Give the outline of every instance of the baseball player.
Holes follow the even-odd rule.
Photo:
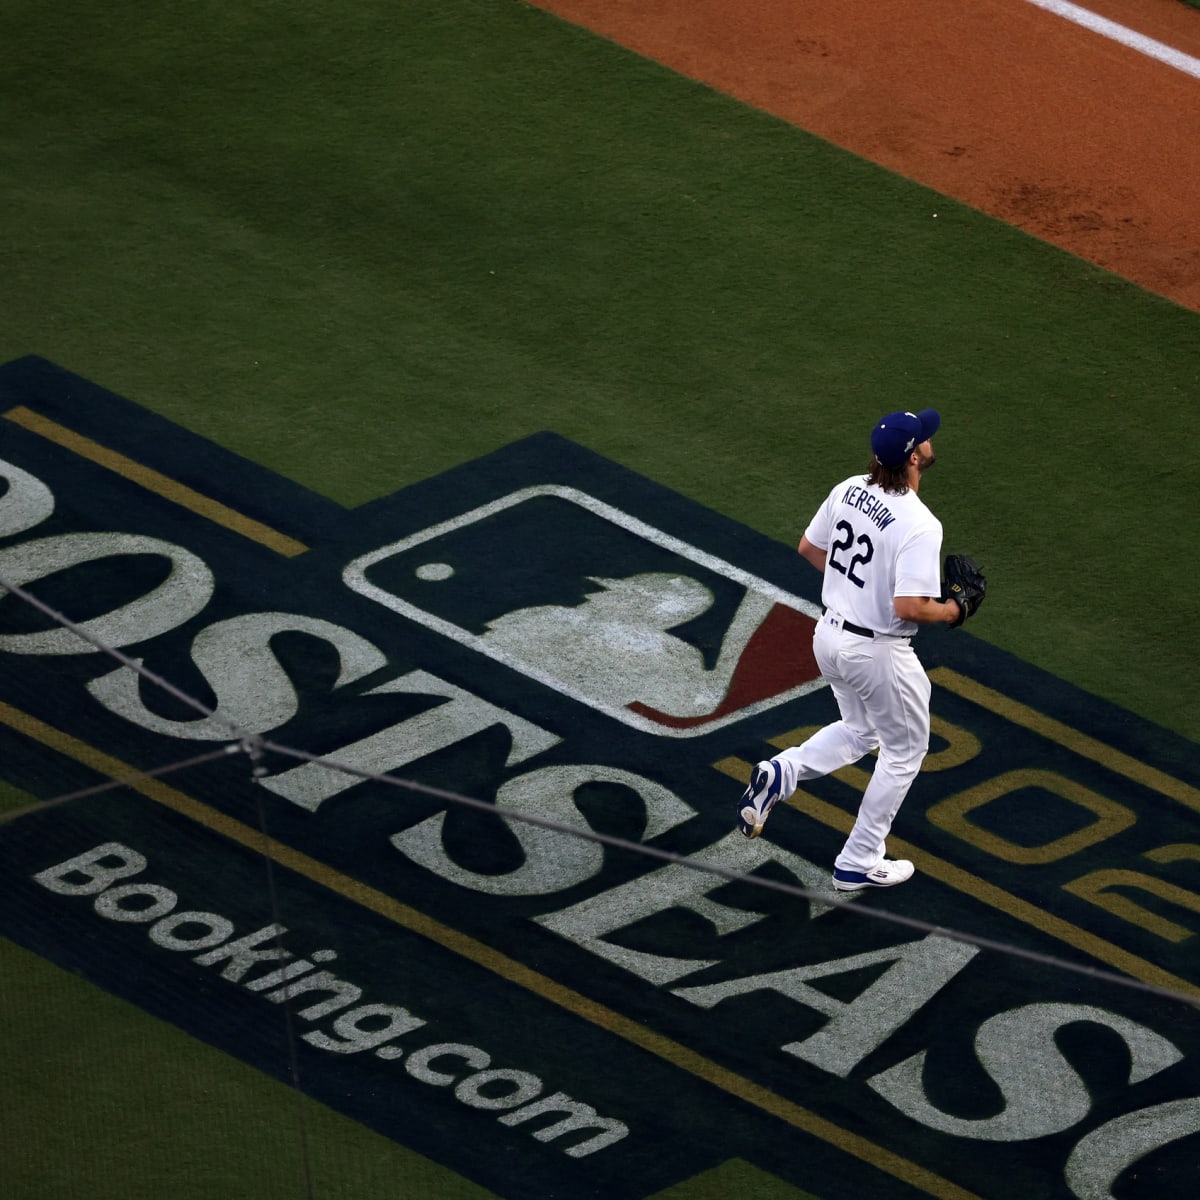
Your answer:
[[[940,565],[942,526],[917,495],[924,473],[936,461],[931,440],[940,425],[939,412],[929,408],[917,414],[901,411],[882,418],[871,431],[872,458],[866,476],[854,475],[835,486],[806,529],[798,552],[823,574],[822,599],[825,610],[814,631],[815,658],[836,699],[841,717],[802,743],[756,765],[739,806],[739,829],[748,838],[758,837],[773,806],[805,780],[827,775],[878,749],[878,759],[848,839],[834,862],[833,887],[846,892],[907,882],[914,872],[912,862],[885,858],[885,838],[929,748],[931,685],[910,643],[920,624],[946,623],[957,627],[981,604],[986,584],[974,560],[952,556],[946,562],[950,598],[943,599]]]

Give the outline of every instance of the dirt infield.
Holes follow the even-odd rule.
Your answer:
[[[1200,312],[1200,79],[1022,0],[888,0],[813,0],[799,7],[781,0],[573,0],[535,0],[539,6],[1040,238]],[[1200,12],[1172,0],[1088,0],[1090,11],[1200,59]]]

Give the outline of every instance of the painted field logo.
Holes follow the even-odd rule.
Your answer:
[[[1193,746],[960,633],[922,632],[919,650],[933,683],[933,746],[888,845],[918,866],[913,885],[835,908],[828,876],[866,781],[870,760],[799,789],[755,842],[734,831],[734,807],[752,764],[834,716],[810,656],[817,576],[785,546],[551,434],[540,434],[350,512],[39,359],[0,367],[0,574],[216,710],[206,718],[16,598],[0,593],[0,772],[33,795],[50,796],[186,759],[186,770],[0,825],[0,933],[274,1076],[289,1077],[281,1006],[291,1002],[301,1079],[311,1095],[511,1199],[648,1197],[708,1168],[743,1158],[815,1195],[1155,1200],[1196,1195],[1200,1021],[1190,1004],[1051,968],[1047,955],[1116,972],[1169,992],[1199,997],[1200,785]],[[223,753],[229,723],[300,753],[264,752],[253,777],[244,754]],[[278,896],[264,896],[263,853],[274,859]],[[1035,962],[996,952],[999,941],[1039,953]],[[914,923],[858,918],[871,905]],[[808,891],[773,892],[731,872]],[[612,836],[567,837],[546,822]]]
[[[822,683],[810,647],[818,607],[574,488],[549,485],[523,489],[357,558],[344,572],[349,587],[397,612],[637,729],[678,736],[706,733],[805,694]],[[566,602],[544,603],[547,584]],[[488,562],[496,546],[503,548],[503,565]],[[681,634],[689,627],[696,632],[691,641]]]

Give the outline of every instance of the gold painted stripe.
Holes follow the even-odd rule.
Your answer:
[[[924,873],[955,889],[1090,955],[1138,980],[1200,998],[1199,986],[1045,911],[1030,903],[943,859],[893,835],[888,836],[888,846],[900,856],[910,860]],[[791,806],[840,833],[849,835],[855,818],[837,807],[798,789],[787,803]],[[713,763],[715,768],[744,784],[748,781],[753,764],[735,757]]]
[[[935,683],[1034,732],[1172,799],[1200,813],[1200,790],[1170,775],[1119,751],[1108,745],[946,667],[938,667],[929,672],[930,679]]]
[[[4,413],[5,418],[191,511],[288,557],[295,557],[309,549],[306,545],[203,494],[96,442],[24,406],[17,406]]]
[[[981,1200],[978,1196],[926,1169],[725,1068],[702,1055],[565,986],[473,938],[286,845],[265,839],[261,832],[158,780],[148,779],[128,784],[131,789],[220,835],[271,858],[275,862],[506,979],[749,1104],[940,1200]],[[19,732],[100,773],[117,779],[135,773],[135,768],[18,709],[0,702],[0,720]]]

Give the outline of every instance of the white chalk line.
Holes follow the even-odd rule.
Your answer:
[[[1073,22],[1199,79],[1200,75],[1200,60],[1172,47],[1143,35],[1067,0],[1028,0],[1028,2]]]

